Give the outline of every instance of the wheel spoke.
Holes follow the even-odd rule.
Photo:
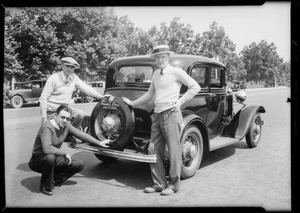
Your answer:
[[[183,146],[182,161],[184,165],[185,166],[187,167],[191,165],[195,157],[196,156],[197,156],[196,150],[195,139],[193,136],[188,136]]]

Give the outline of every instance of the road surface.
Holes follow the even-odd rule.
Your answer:
[[[266,113],[261,116],[265,122],[261,140],[258,146],[253,149],[248,149],[244,139],[238,143],[212,152],[205,156],[199,170],[194,177],[181,181],[181,187],[180,192],[168,197],[159,196],[159,193],[151,194],[143,193],[143,188],[152,185],[148,164],[123,160],[119,160],[110,164],[103,163],[92,154],[72,149],[63,144],[62,148],[67,150],[73,158],[79,158],[85,162],[85,167],[82,171],[66,181],[64,185],[54,188],[54,196],[47,196],[39,192],[40,174],[31,171],[27,163],[31,155],[31,151],[41,120],[38,106],[15,109],[9,108],[4,110],[5,193],[6,207],[261,207],[269,211],[291,210],[291,103],[285,102],[290,95],[290,88],[264,88],[266,89],[247,90],[248,97],[245,103],[259,103],[265,107]],[[78,108],[84,109],[87,114],[91,112],[96,103],[76,104]]]

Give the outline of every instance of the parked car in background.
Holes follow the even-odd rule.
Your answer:
[[[90,103],[96,101],[97,101],[97,99],[93,97],[89,96],[84,93],[79,90],[81,89],[76,89],[73,94],[73,98],[75,103],[84,103],[88,102]],[[97,91],[102,94],[104,93],[105,83],[104,81],[96,81],[94,82],[87,82],[87,84],[94,88]]]
[[[226,69],[223,63],[216,60],[199,56],[173,54],[170,63],[174,67],[180,67],[199,83],[201,90],[194,98],[181,106],[183,121],[181,125],[181,143],[182,155],[181,178],[189,178],[196,174],[201,164],[205,152],[209,152],[239,142],[243,139],[250,149],[257,146],[261,138],[263,121],[260,113],[265,113],[264,107],[258,104],[243,104],[247,96],[245,91],[229,92],[226,87]],[[150,85],[153,73],[158,68],[153,57],[144,55],[120,58],[113,61],[108,68],[106,78],[105,95],[110,95],[101,98],[92,111],[91,115],[85,117],[82,126],[83,130],[100,140],[110,139],[112,141],[108,148],[94,147],[87,143],[69,144],[71,148],[93,153],[100,161],[107,162],[123,159],[148,163],[156,163],[156,156],[148,154],[147,149],[150,139],[154,100],[138,108],[132,108],[123,101],[122,96],[134,101],[147,92]],[[180,91],[181,95],[187,91],[187,87],[183,85]],[[167,150],[165,155],[166,165],[168,165],[168,155]]]
[[[235,81],[234,83],[233,81],[233,86],[231,87],[232,91],[237,92],[235,91],[244,90],[245,91],[247,87],[246,88],[246,83],[243,81]]]
[[[18,82],[14,83],[13,87],[11,87],[15,89],[11,89],[4,91],[4,104],[8,104],[15,108],[19,108],[23,106],[24,104],[29,103],[38,103],[38,100],[41,94],[46,83],[47,79],[43,79],[41,80],[33,80],[21,82]]]

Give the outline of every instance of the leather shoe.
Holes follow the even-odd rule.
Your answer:
[[[63,176],[59,174],[56,174],[54,177],[54,186],[59,186],[60,187],[64,181],[63,178]]]
[[[168,196],[173,194],[176,192],[174,190],[170,188],[167,188],[163,190],[160,194],[164,196]]]
[[[40,191],[44,194],[49,196],[53,195],[53,194],[52,190],[49,190],[45,188],[46,187],[41,185],[40,187]]]
[[[160,187],[155,185],[151,187],[146,187],[144,190],[145,193],[150,193],[161,192],[163,189]]]

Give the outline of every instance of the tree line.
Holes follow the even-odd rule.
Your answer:
[[[126,56],[150,54],[154,46],[160,44],[168,44],[174,53],[200,55],[217,59],[224,63],[228,71],[227,77],[229,81],[240,80],[246,81],[263,82],[270,84],[287,85],[290,81],[290,62],[284,62],[278,54],[274,43],[269,44],[264,40],[258,43],[254,42],[244,47],[241,53],[237,54],[235,49],[236,45],[230,40],[223,27],[214,22],[209,26],[209,30],[196,35],[190,24],[180,23],[180,17],[175,17],[169,24],[162,22],[159,27],[154,26],[147,31],[137,28],[126,16],[118,17],[112,8],[73,8],[6,8],[5,12],[4,63],[4,79],[11,80],[13,76],[17,81],[40,79],[45,78],[51,74],[60,70],[59,66],[61,57],[70,56],[75,58],[81,66],[76,72],[84,81],[97,77],[103,80],[109,64],[115,59]]]

